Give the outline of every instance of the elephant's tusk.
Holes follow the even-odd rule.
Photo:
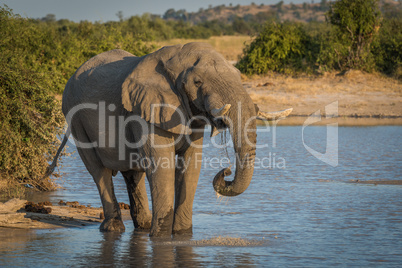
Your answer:
[[[258,119],[266,121],[271,121],[283,118],[287,116],[292,112],[293,108],[289,108],[281,111],[273,112],[265,112],[259,111],[257,116],[257,120]]]
[[[226,114],[229,110],[231,106],[231,104],[225,104],[224,106],[218,109],[212,109],[211,112],[212,116],[215,117],[220,117]]]
[[[218,129],[217,127],[213,126],[211,126],[211,134],[210,136],[211,138],[219,134],[223,131],[225,130],[223,129]]]

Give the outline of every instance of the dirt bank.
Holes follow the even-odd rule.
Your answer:
[[[258,104],[260,108],[267,111],[280,110],[290,107],[295,108],[288,120],[283,120],[282,124],[298,125],[303,123],[308,116],[319,110],[323,117],[325,114],[325,106],[332,103],[337,102],[338,112],[339,117],[335,120],[342,125],[381,125],[385,124],[398,125],[402,125],[402,84],[400,81],[377,74],[369,74],[358,71],[350,71],[344,74],[329,73],[319,77],[303,77],[299,78],[287,77],[283,75],[273,74],[262,77],[243,77],[243,85],[249,93],[254,102]]]
[[[46,213],[31,212],[25,209],[27,201],[18,199],[12,199],[7,202],[0,204],[0,227],[7,228],[36,229],[47,229],[65,227],[76,227],[102,223],[103,220],[101,216],[103,212],[102,208],[95,208],[77,205],[77,202],[71,202],[71,204],[59,205],[41,205],[48,210]],[[128,209],[123,209],[122,212],[123,220],[131,219]]]

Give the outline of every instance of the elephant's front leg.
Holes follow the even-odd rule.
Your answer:
[[[202,153],[203,133],[196,133],[192,135],[193,142],[183,154],[179,154],[175,177],[175,211],[173,229],[173,233],[176,234],[192,233],[192,215],[193,203],[202,163]]]
[[[146,172],[150,187],[152,202],[152,221],[150,235],[155,237],[166,236],[170,236],[172,232],[173,219],[174,193],[175,167],[175,160],[174,149],[170,153],[158,153],[150,158],[151,164]]]
[[[122,172],[124,178],[127,186],[127,189],[130,202],[130,212],[135,228],[140,229],[151,229],[151,221],[152,217],[151,213],[149,209],[148,197],[146,192],[145,181],[145,172],[135,171],[129,171],[125,172]]]

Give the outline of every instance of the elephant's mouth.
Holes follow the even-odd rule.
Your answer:
[[[228,128],[228,126],[222,118],[217,119],[215,118],[211,120],[211,125],[215,126],[218,130],[222,130]]]
[[[197,122],[197,126],[199,123],[200,125],[205,124],[209,124],[213,127],[217,129],[221,132],[223,130],[228,128],[228,126],[225,122],[224,117],[215,118],[210,114],[203,111],[199,109],[192,103],[190,103],[190,108],[194,116],[195,114],[194,123]]]

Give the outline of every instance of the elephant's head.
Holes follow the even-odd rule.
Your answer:
[[[246,190],[252,178],[254,167],[256,136],[256,119],[273,119],[287,115],[290,111],[274,114],[269,114],[260,112],[242,85],[239,71],[228,62],[208,44],[200,43],[191,43],[184,45],[178,45],[164,48],[143,58],[123,84],[122,99],[125,109],[139,114],[146,120],[174,133],[191,133],[191,128],[187,122],[198,115],[208,119],[214,129],[229,128],[232,138],[236,155],[236,168],[234,181],[225,181],[223,177],[231,173],[229,169],[223,170],[217,174],[214,180],[214,188],[217,193],[227,196],[234,196],[240,194]],[[151,112],[151,104],[161,104]]]

